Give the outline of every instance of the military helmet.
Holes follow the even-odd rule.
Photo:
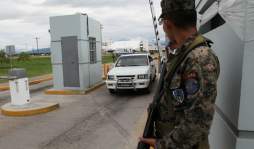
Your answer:
[[[191,10],[195,10],[195,0],[162,0],[161,3],[162,13],[160,17],[161,18],[165,17],[165,15],[168,15],[176,11],[182,11]]]

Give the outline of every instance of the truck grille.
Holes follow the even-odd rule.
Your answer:
[[[120,75],[116,77],[120,79],[121,78],[129,78],[134,79],[135,77],[135,75]]]
[[[120,75],[122,76],[117,76],[117,87],[124,88],[132,88],[136,85],[133,83],[134,78],[135,80],[135,75]]]

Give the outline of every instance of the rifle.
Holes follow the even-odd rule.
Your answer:
[[[151,109],[148,112],[148,116],[147,120],[143,134],[143,138],[149,138],[154,137],[154,123],[156,119],[156,117],[158,113],[157,108],[156,108],[163,94],[163,87],[164,77],[166,73],[166,66],[165,61],[162,66],[162,70],[159,81],[157,89],[154,98],[153,96],[153,100],[152,105],[156,105],[149,108]],[[139,142],[137,148],[138,149],[150,149],[150,147],[149,145],[142,142]]]

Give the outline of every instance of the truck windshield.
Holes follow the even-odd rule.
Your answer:
[[[116,67],[120,67],[133,66],[146,66],[148,65],[148,61],[147,56],[122,56],[124,57],[120,57],[116,64]]]

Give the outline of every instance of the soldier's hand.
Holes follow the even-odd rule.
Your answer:
[[[156,141],[156,139],[152,138],[146,138],[140,137],[140,139],[139,137],[140,141],[146,144],[148,144],[153,147],[155,147]]]

